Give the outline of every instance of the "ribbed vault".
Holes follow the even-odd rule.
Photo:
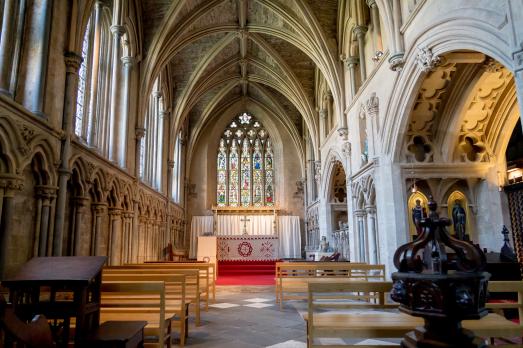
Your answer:
[[[144,35],[146,55],[142,85],[143,92],[151,90],[152,82],[167,66],[174,88],[171,108],[173,118],[171,134],[175,133],[188,118],[191,138],[197,137],[208,121],[215,116],[213,112],[238,101],[251,101],[270,109],[280,115],[293,136],[303,133],[304,125],[313,136],[313,141],[317,146],[318,122],[314,105],[314,84],[316,68],[324,75],[334,98],[337,115],[343,115],[341,87],[341,67],[336,51],[338,0],[330,0],[320,7],[315,1],[305,0],[288,1],[284,0],[195,0],[187,1],[143,0],[144,17],[149,21],[148,30]],[[342,116],[338,123],[341,128],[346,126]]]

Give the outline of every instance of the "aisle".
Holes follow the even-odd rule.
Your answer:
[[[306,343],[305,323],[296,309],[292,305],[280,311],[274,300],[274,286],[217,286],[216,304],[211,304],[208,312],[202,312],[202,326],[196,328],[191,322],[189,338],[187,343],[187,347],[244,348],[259,348],[263,347],[280,348],[306,348]]]

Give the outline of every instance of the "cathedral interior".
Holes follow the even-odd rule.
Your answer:
[[[416,238],[431,200],[438,203],[440,215],[450,219],[449,233],[488,252],[501,252],[504,225],[508,229],[509,243],[523,262],[523,113],[523,3],[519,0],[194,0],[0,0],[0,279],[14,275],[26,261],[37,256],[108,256],[108,266],[164,260],[173,254],[185,260],[195,258],[194,234],[212,233],[229,223],[241,234],[249,218],[258,234],[279,233],[289,224],[299,237],[289,258],[306,259],[339,252],[342,260],[385,265],[388,273],[394,271],[393,254],[399,246]],[[205,221],[207,227],[196,231],[195,221]]]

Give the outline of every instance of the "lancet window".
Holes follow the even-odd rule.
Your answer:
[[[257,207],[274,205],[274,184],[273,147],[268,133],[260,122],[251,115],[245,112],[233,119],[223,133],[220,140],[217,158],[217,206],[246,207],[253,206]]]
[[[112,59],[112,44],[110,28],[112,20],[112,10],[103,2],[97,1],[89,18],[84,34],[82,45],[82,61],[79,71],[78,87],[76,104],[75,133],[79,140],[91,147],[96,148],[103,155],[108,158],[111,145],[109,140],[110,134],[110,106]]]

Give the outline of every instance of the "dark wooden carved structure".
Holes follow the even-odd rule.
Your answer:
[[[392,298],[401,304],[400,310],[408,314],[425,318],[425,325],[406,334],[401,344],[405,347],[485,347],[484,342],[469,331],[461,328],[461,321],[467,319],[479,319],[487,314],[485,303],[487,295],[487,283],[490,275],[483,271],[486,263],[485,256],[479,248],[468,242],[452,238],[446,229],[451,223],[449,219],[439,217],[436,211],[437,205],[431,198],[428,205],[430,211],[429,216],[421,221],[422,231],[416,240],[399,247],[394,256],[394,262],[399,271],[392,274],[393,283]],[[446,253],[451,250],[456,254],[455,258],[448,258]]]
[[[81,343],[88,333],[99,326],[100,310],[100,291],[102,268],[106,260],[106,256],[76,256],[72,257],[35,257],[25,264],[15,277],[1,281],[2,285],[9,289],[9,300],[17,317],[28,323],[36,314],[43,314],[52,322],[53,338],[58,347],[67,347],[70,337],[69,331],[71,319],[74,318],[76,327],[74,339],[75,345]]]
[[[504,190],[507,195],[509,206],[512,228],[512,233],[514,244],[514,248],[516,253],[520,268],[521,275],[523,275],[523,205],[523,183],[516,183],[518,184],[509,185],[504,187]]]

